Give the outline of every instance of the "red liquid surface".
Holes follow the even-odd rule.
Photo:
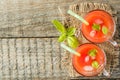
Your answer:
[[[83,34],[89,41],[99,43],[104,42],[111,38],[113,35],[115,28],[114,30],[115,25],[113,20],[111,16],[111,15],[106,12],[102,10],[95,10],[90,12],[85,16],[85,20],[89,22],[89,25],[87,26],[84,24],[82,24],[82,29],[81,29]],[[95,23],[96,24],[100,24],[100,29],[101,27],[100,31],[96,31],[92,29],[92,25]],[[108,34],[107,35],[103,34],[102,29],[103,26],[106,26],[108,29]]]
[[[81,55],[80,57],[74,55],[73,58],[73,65],[76,71],[81,74],[85,76],[92,76],[96,75],[101,72],[101,71],[104,67],[105,63],[105,55],[103,51],[97,46],[93,44],[85,44],[81,45],[80,47],[78,47],[76,51],[82,54]],[[97,51],[96,57],[92,58],[94,57],[89,56],[89,51],[92,49],[96,49]],[[97,68],[92,67],[92,62],[95,61],[96,61],[100,64],[98,65],[104,65],[100,67],[96,69]]]

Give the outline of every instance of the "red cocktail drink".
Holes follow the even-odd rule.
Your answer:
[[[94,10],[90,12],[85,16],[85,20],[90,24],[88,25],[82,24],[82,26],[81,30],[83,34],[88,40],[92,42],[99,43],[104,42],[109,40],[113,37],[115,30],[115,26],[116,28],[114,21],[115,20],[113,20],[111,15],[105,11],[101,10]]]
[[[106,63],[106,57],[103,51],[97,46],[93,44],[82,44],[84,45],[80,45],[76,50],[78,52],[82,55],[79,57],[75,55],[74,54],[72,59],[73,61],[72,62],[74,67],[77,72],[85,76],[94,76],[98,74],[103,70]]]

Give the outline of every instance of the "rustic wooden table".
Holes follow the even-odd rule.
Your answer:
[[[60,20],[61,18],[57,9],[57,6],[68,6],[75,3],[80,3],[83,1],[88,1],[88,0],[1,0],[0,3],[0,79],[3,80],[42,80],[40,79],[48,80],[46,79],[52,80],[54,79],[59,80],[66,79],[70,79],[71,77],[66,72],[64,64],[65,64],[65,59],[62,59],[62,57],[65,57],[64,50],[60,48],[59,44],[57,41],[57,37],[59,34],[56,29],[55,29],[51,23],[51,20],[56,19]],[[96,0],[95,2],[102,2],[109,3],[117,12],[116,16],[118,17],[117,22],[118,22],[117,26],[119,30],[120,28],[120,0]],[[117,60],[118,66],[117,64],[116,68],[118,72],[114,73],[110,78],[115,78],[119,80],[120,78],[120,55],[119,55]],[[89,78],[85,77],[80,77],[76,78],[72,78],[73,79],[89,79]],[[103,77],[96,77],[90,78],[91,79],[106,78],[106,77],[101,76]],[[120,35],[117,36],[119,42]],[[90,1],[88,2],[93,2],[95,1],[93,0],[89,0]]]

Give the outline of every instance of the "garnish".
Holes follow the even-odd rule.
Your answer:
[[[64,33],[60,35],[58,39],[58,42],[63,42],[66,38],[66,36],[67,38],[66,33]]]
[[[53,20],[52,22],[55,27],[59,32],[64,33],[66,32],[66,30],[64,26],[57,20]]]
[[[79,43],[76,37],[74,36],[69,36],[67,39],[68,45],[73,48],[76,48],[79,44]]]
[[[97,52],[97,50],[95,49],[93,49],[89,51],[89,56],[94,57],[96,56]]]
[[[75,34],[76,28],[72,27],[69,27],[67,30],[67,35],[69,36],[73,36]]]
[[[108,32],[108,28],[105,26],[103,26],[102,29],[103,34],[105,34],[105,36]]]
[[[79,45],[79,41],[78,40],[75,36],[74,33],[75,35],[76,28],[72,27],[70,27],[66,29],[62,24],[63,23],[61,23],[57,20],[53,20],[52,22],[56,29],[60,32],[61,32],[61,34],[58,39],[58,42],[62,42],[66,40],[67,40],[67,42],[70,47],[75,48]]]
[[[97,61],[93,61],[92,63],[92,67],[97,69],[99,67],[99,63]]]
[[[92,27],[94,30],[99,31],[100,29],[100,24],[96,24],[94,23]]]

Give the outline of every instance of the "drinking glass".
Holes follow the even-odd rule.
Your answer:
[[[113,37],[115,33],[116,29],[115,21],[114,20],[111,15],[107,12],[106,11],[97,9],[98,10],[93,10],[87,13],[84,18],[89,24],[90,25],[85,25],[83,22],[82,25],[79,27],[81,27],[81,31],[86,39],[94,43],[102,43],[108,41],[114,45],[114,46],[118,46],[116,41],[113,40]],[[98,31],[93,29],[92,26],[95,24],[99,24],[100,26],[99,25],[100,30]],[[102,28],[105,27],[107,28],[107,34],[105,34],[102,32]]]
[[[81,56],[79,56],[73,55],[72,59],[72,63],[75,70],[80,74],[84,76],[95,76],[99,74],[100,72],[104,72],[102,73],[106,76],[110,76],[110,74],[105,70],[106,60],[106,56],[103,50],[94,44],[88,43],[86,43],[81,45],[75,50],[81,54]],[[92,49],[96,49],[97,50],[96,57],[92,57],[89,55],[89,51]],[[97,61],[99,63],[99,67],[98,68],[94,68],[92,67],[92,63],[93,61]]]

